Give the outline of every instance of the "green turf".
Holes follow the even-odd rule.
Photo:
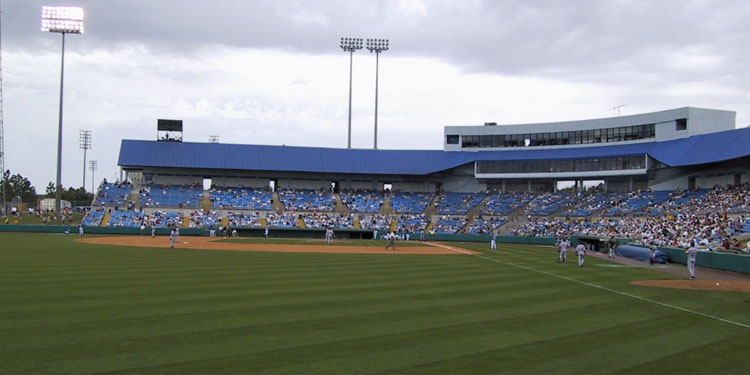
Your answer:
[[[750,324],[750,297],[747,293],[691,291],[649,288],[629,285],[630,280],[673,277],[647,269],[592,266],[605,261],[588,257],[586,268],[578,268],[572,258],[567,264],[555,264],[556,253],[548,248],[501,244],[501,252],[479,256],[459,255],[372,255],[312,254],[155,249],[82,244],[71,241],[77,236],[1,233],[0,242],[0,373],[217,374],[487,374],[510,373],[537,374],[750,374],[748,328],[617,293],[621,292],[746,325]],[[463,244],[468,248],[484,251],[489,244]]]

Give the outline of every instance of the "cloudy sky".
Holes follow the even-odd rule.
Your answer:
[[[624,115],[690,106],[737,111],[737,128],[750,124],[750,64],[749,1],[639,1],[427,0],[331,1],[243,0],[2,0],[2,86],[5,133],[5,168],[28,177],[40,192],[56,176],[56,161],[61,35],[40,32],[41,5],[72,5],[86,8],[86,34],[66,36],[63,153],[63,186],[82,185],[83,153],[77,144],[81,128],[93,131],[93,148],[87,158],[99,160],[98,180],[120,176],[116,163],[121,139],[155,139],[157,118],[183,119],[185,141],[206,142],[210,135],[218,135],[220,143],[347,147],[349,56],[339,48],[339,37],[390,38],[390,50],[380,55],[379,144],[380,149],[441,149],[444,125],[477,125],[490,121],[506,124],[588,119],[615,116],[614,106]],[[373,147],[375,56],[364,49],[354,53],[352,147]],[[87,171],[87,189],[91,186],[91,174]]]

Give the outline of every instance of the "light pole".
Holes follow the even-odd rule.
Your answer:
[[[79,130],[79,149],[83,149],[84,153],[83,164],[83,180],[82,187],[85,192],[85,185],[86,163],[86,154],[88,149],[91,149],[92,146],[91,141],[91,130]]]
[[[377,139],[378,131],[377,133],[378,115],[378,84],[379,62],[379,54],[389,49],[389,39],[367,39],[366,43],[366,47],[371,53],[374,52],[376,53],[376,69],[375,102],[374,130],[374,149],[377,149]]]
[[[89,168],[92,173],[92,191],[91,189],[92,194],[96,195],[95,184],[94,172],[96,172],[98,168],[98,161],[96,160],[90,160],[89,163]]]
[[[350,53],[350,71],[349,94],[349,101],[348,124],[348,144],[347,148],[351,148],[351,123],[352,101],[352,76],[353,52],[362,48],[362,38],[343,38],[342,36],[340,44],[341,49]]]
[[[84,33],[84,23],[83,25],[84,13],[83,8],[77,7],[65,7],[43,6],[41,12],[41,31],[46,32],[56,32],[62,34],[61,70],[60,83],[59,114],[58,137],[57,160],[56,195],[55,200],[55,212],[61,219],[61,195],[62,191],[61,178],[62,135],[63,119],[63,93],[64,71],[65,33],[78,34]]]

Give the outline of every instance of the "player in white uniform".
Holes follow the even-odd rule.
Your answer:
[[[586,248],[584,244],[580,243],[579,243],[576,248],[576,252],[578,256],[578,261],[579,267],[583,267],[585,258]]]
[[[175,244],[177,237],[176,239],[176,234],[174,228],[170,233],[170,248],[174,248],[174,244]]]
[[[491,237],[491,250],[497,250],[496,235],[496,234],[494,231]]]
[[[695,264],[697,256],[698,251],[696,247],[695,248],[695,243],[691,241],[689,248],[686,250],[687,260],[687,265],[691,276],[690,279],[693,280],[695,279]]]
[[[559,254],[558,263],[565,262],[567,258],[567,252],[569,245],[570,247],[570,242],[566,239],[563,238],[559,245],[560,247]]]
[[[333,244],[333,240],[334,234],[333,230],[331,228],[327,228],[325,234],[325,240],[326,244],[330,245]]]

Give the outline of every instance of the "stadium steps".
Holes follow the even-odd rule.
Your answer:
[[[385,195],[383,204],[380,209],[379,214],[384,215],[391,215],[393,208],[391,205],[391,195],[386,193]]]
[[[262,225],[260,226],[264,228],[268,226],[268,222],[266,218],[261,218],[260,223]]]
[[[278,193],[275,190],[273,193],[272,207],[273,211],[280,214],[284,211],[284,209],[283,205],[280,200]]]
[[[427,226],[424,231],[425,233],[429,233],[434,227],[435,225],[435,221],[431,220],[429,224]]]
[[[103,227],[109,226],[108,225],[108,224],[111,218],[111,213],[107,212],[101,222],[100,226]]]
[[[434,215],[436,210],[435,205],[438,199],[439,198],[443,196],[443,194],[436,194],[427,206],[424,211],[425,216],[430,217]]]
[[[362,229],[360,224],[359,219],[358,219],[354,221],[354,228],[357,229]]]
[[[344,216],[348,216],[349,214],[348,208],[343,203],[341,199],[340,194],[336,193],[335,192],[332,196],[334,200],[335,204],[336,211],[339,215]]]
[[[228,228],[229,222],[229,220],[227,216],[223,216],[222,218],[221,225],[224,228]],[[264,218],[263,220],[265,220]]]
[[[466,218],[473,222],[474,218],[478,217],[481,213],[482,208],[483,209],[490,197],[489,195],[486,195],[482,201],[474,207],[467,211]]]
[[[183,219],[182,228],[190,228],[190,215],[188,214],[189,215],[185,215]]]
[[[399,219],[397,216],[393,216],[391,221],[390,228],[390,232],[396,233],[394,232],[396,232],[398,228]]]
[[[213,208],[213,203],[210,198],[210,191],[204,190],[203,192],[203,196],[201,201],[200,206],[205,212],[210,212]]]
[[[298,221],[297,226],[300,228],[306,228],[306,225],[302,217],[298,217]]]

